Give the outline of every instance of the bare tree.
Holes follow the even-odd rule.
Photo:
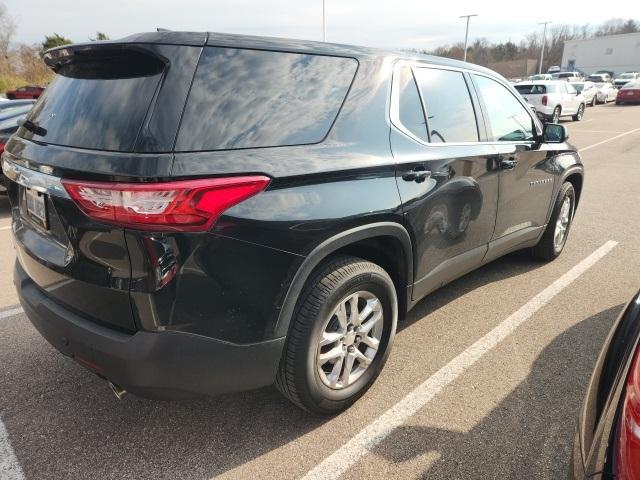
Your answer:
[[[13,18],[9,14],[6,7],[3,3],[0,3],[0,56],[4,59],[6,59],[9,51],[10,44],[16,29],[16,24]]]

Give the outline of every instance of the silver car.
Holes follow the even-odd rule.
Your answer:
[[[616,100],[618,89],[610,82],[603,82],[601,83],[595,83],[597,90],[597,103],[605,103]]]
[[[625,72],[615,77],[614,86],[619,89],[626,84],[632,81],[640,79],[640,72]]]
[[[595,106],[598,101],[597,96],[598,90],[593,82],[589,81],[583,82],[577,82],[571,83],[574,87],[584,98],[586,105],[591,106]]]

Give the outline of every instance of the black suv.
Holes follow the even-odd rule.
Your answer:
[[[562,125],[541,125],[514,89],[501,77],[481,67],[440,58],[321,43],[205,33],[158,32],[135,35],[119,40],[61,47],[46,53],[45,60],[57,75],[8,145],[2,160],[11,202],[16,251],[15,282],[26,314],[45,338],[62,352],[109,381],[118,396],[127,391],[146,397],[171,398],[245,390],[274,384],[298,406],[314,412],[335,412],[347,407],[366,391],[383,367],[393,341],[397,319],[429,293],[456,278],[511,251],[530,247],[540,257],[550,261],[562,251],[583,184],[583,166]]]

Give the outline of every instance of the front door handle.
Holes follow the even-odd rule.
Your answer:
[[[431,177],[432,172],[427,170],[421,170],[416,169],[406,172],[402,175],[403,180],[408,181],[415,181],[416,183],[420,183]]]
[[[506,159],[501,159],[500,164],[501,169],[506,170],[510,170],[516,167],[518,163],[518,159],[517,161],[514,157],[510,157]]]

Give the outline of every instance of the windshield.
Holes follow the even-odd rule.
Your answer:
[[[574,88],[579,92],[581,92],[584,90],[585,84],[583,83],[573,83]]]
[[[538,74],[530,77],[530,80],[544,80],[550,77],[548,76],[550,75],[542,74]]]
[[[623,73],[617,78],[624,79],[630,79],[634,78],[634,74],[628,73]]]
[[[638,81],[629,82],[622,87],[622,89],[636,89],[640,88],[640,80]]]

